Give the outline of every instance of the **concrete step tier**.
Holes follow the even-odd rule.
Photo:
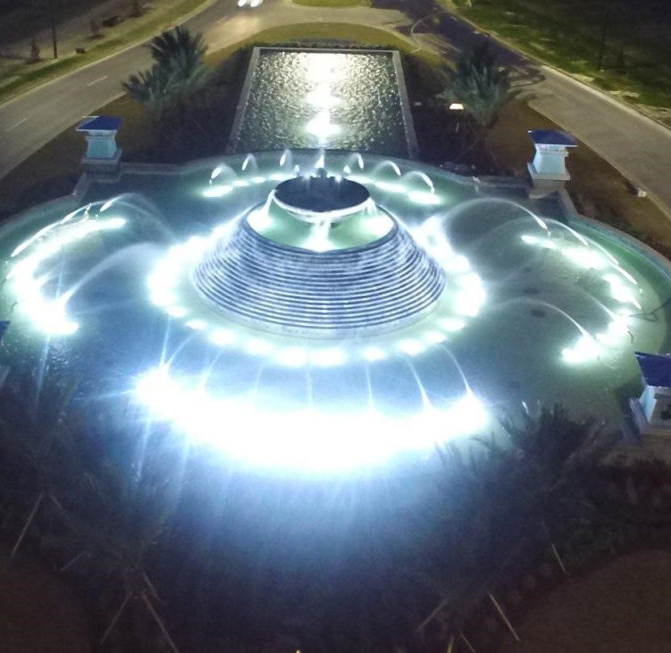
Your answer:
[[[355,332],[384,331],[412,322],[431,309],[444,289],[445,277],[441,268],[417,245],[409,234],[396,223],[391,231],[381,239],[361,247],[319,252],[283,245],[265,238],[253,230],[245,220],[241,220],[233,234],[219,241],[195,268],[193,278],[195,285],[214,308],[234,319],[250,325],[283,333],[296,333],[314,336],[332,336]]]

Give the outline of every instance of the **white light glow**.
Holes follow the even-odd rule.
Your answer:
[[[245,350],[252,355],[263,356],[270,354],[273,350],[272,344],[267,341],[260,338],[249,338],[244,344]]]
[[[430,331],[423,334],[423,339],[426,343],[431,344],[439,344],[443,342],[447,339],[445,333],[441,333],[440,331]]]
[[[632,288],[624,283],[621,277],[614,273],[610,273],[603,276],[604,280],[609,283],[611,295],[617,301],[625,304],[629,303],[640,309],[641,306],[634,294]]]
[[[330,348],[322,348],[316,349],[310,352],[310,363],[317,366],[328,367],[341,365],[345,363],[347,359],[347,355],[343,349],[338,347],[332,347]]]
[[[583,334],[573,347],[567,347],[562,350],[562,357],[565,362],[572,364],[578,364],[595,360],[600,355],[601,351],[596,341],[589,334]]]
[[[305,129],[307,132],[320,138],[321,139],[325,139],[333,136],[339,133],[341,129],[339,125],[332,123],[329,111],[325,110],[322,110],[312,119],[306,124]]]
[[[369,362],[374,362],[386,359],[386,353],[381,347],[375,346],[367,346],[363,351],[363,355],[365,359]]]
[[[456,332],[461,330],[466,327],[466,323],[463,319],[453,318],[445,318],[438,321],[440,325],[446,332]]]
[[[205,329],[207,325],[205,321],[200,319],[192,319],[187,322],[186,325],[190,329],[199,331]]]
[[[342,411],[322,413],[309,406],[296,410],[270,410],[256,404],[251,397],[232,398],[212,396],[204,389],[173,378],[167,368],[160,368],[143,375],[136,387],[136,397],[151,413],[155,419],[168,422],[193,440],[213,446],[225,455],[258,467],[289,469],[311,473],[340,472],[383,463],[398,454],[414,452],[429,452],[438,444],[457,437],[470,435],[486,427],[489,417],[480,401],[470,392],[440,408],[428,405],[418,413],[404,417],[390,417],[370,407],[359,412]],[[244,437],[240,437],[240,428],[244,428]]]
[[[424,343],[414,339],[404,339],[398,343],[398,349],[402,352],[409,355],[413,356],[422,353],[426,349],[426,345]]]
[[[470,270],[470,262],[464,255],[455,255],[440,261],[441,264],[444,270],[448,272],[455,273],[465,272]]]
[[[319,109],[331,109],[340,104],[342,100],[332,95],[330,89],[330,85],[326,84],[322,84],[312,91],[307,94],[305,98],[308,103]]]
[[[408,195],[409,199],[414,202],[418,204],[427,205],[436,205],[441,203],[440,197],[436,194],[432,192],[426,191],[411,191]]]
[[[218,328],[211,333],[209,337],[210,341],[219,346],[227,346],[232,344],[236,342],[237,338],[235,332],[230,329]]]
[[[228,193],[232,192],[233,188],[231,185],[213,185],[215,184],[209,186],[202,191],[203,196],[209,198],[217,198],[222,197]]]
[[[289,367],[303,367],[309,362],[309,354],[303,347],[293,346],[279,350],[276,356],[276,359],[279,364]]]
[[[48,263],[49,259],[69,247],[91,235],[99,232],[119,229],[126,224],[125,219],[118,217],[94,220],[89,218],[88,211],[84,211],[80,219],[73,222],[74,214],[70,214],[60,221],[44,228],[18,246],[11,255],[17,259],[8,276],[12,281],[19,303],[20,308],[37,328],[48,335],[59,336],[71,335],[79,328],[79,324],[67,317],[67,303],[71,294],[66,292],[55,298],[47,298],[42,292],[49,275],[44,273],[43,266]]]
[[[402,193],[407,190],[405,186],[401,184],[397,183],[382,181],[378,181],[374,184],[381,190],[391,193]]]
[[[188,312],[185,307],[177,306],[171,306],[166,309],[166,311],[169,315],[176,318],[181,318],[187,316]]]

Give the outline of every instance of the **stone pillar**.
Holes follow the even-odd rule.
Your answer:
[[[85,135],[87,142],[87,150],[81,161],[85,169],[95,172],[114,172],[118,165],[122,151],[117,145],[115,140],[117,132],[122,122],[121,118],[109,116],[90,116],[77,126],[77,131]]]
[[[651,434],[671,436],[671,356],[667,355],[651,354],[635,352],[641,370],[644,388],[640,398],[630,400],[634,420],[639,431],[643,435]]]
[[[536,152],[533,161],[527,164],[532,184],[529,194],[531,198],[538,198],[562,189],[570,177],[565,165],[565,160],[569,153],[569,149],[577,146],[575,139],[567,132],[552,130],[529,130],[529,134],[534,144]]]

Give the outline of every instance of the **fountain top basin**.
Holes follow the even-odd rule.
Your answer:
[[[318,169],[316,175],[295,177],[282,182],[276,188],[274,194],[274,201],[282,208],[290,213],[295,218],[308,223],[337,222],[350,217],[364,209],[370,199],[370,193],[362,184],[346,179],[328,175],[325,169]]]

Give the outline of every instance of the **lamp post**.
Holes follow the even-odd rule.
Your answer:
[[[602,70],[603,60],[605,49],[607,31],[609,23],[610,17],[611,4],[612,0],[605,0],[605,6],[603,24],[601,34],[599,53],[598,57],[597,70]]]
[[[58,59],[57,42],[56,29],[54,9],[53,0],[49,0],[50,22],[52,34],[53,49],[53,53],[54,59]]]

